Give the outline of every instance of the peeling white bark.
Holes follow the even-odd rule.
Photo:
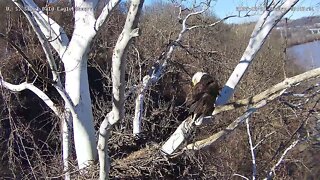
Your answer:
[[[87,69],[88,52],[89,50],[91,41],[96,33],[94,29],[94,19],[93,12],[87,11],[85,15],[83,11],[75,11],[75,29],[67,50],[62,59],[65,69],[65,91],[69,96],[75,108],[75,114],[72,118],[74,136],[74,140],[78,163],[80,169],[84,168],[95,160],[97,156],[94,125],[89,88]],[[92,7],[84,4],[83,7]]]
[[[172,45],[171,45],[167,54],[166,58],[160,66],[158,61],[153,67],[152,75],[148,75],[144,76],[141,88],[139,89],[139,93],[136,99],[135,104],[135,115],[133,121],[133,134],[138,137],[141,132],[141,126],[142,118],[144,107],[144,100],[146,91],[148,90],[150,86],[158,81],[167,65],[167,60],[171,58],[173,52],[176,46]],[[182,38],[182,35],[178,37]]]
[[[66,111],[61,113],[60,115],[62,131],[62,151],[63,169],[65,173],[65,180],[69,180],[71,179],[69,171],[69,160],[71,141],[71,133],[69,132],[73,132],[71,130],[71,114],[66,109]]]
[[[272,29],[280,20],[290,9],[292,7],[299,1],[297,0],[286,0],[281,6],[282,11],[265,11],[259,19],[254,29],[252,34],[248,45],[239,63],[236,67],[223,89],[222,88],[221,96],[218,97],[216,103],[218,105],[223,105],[229,100],[233,93],[236,86],[240,81],[258,51],[259,51],[268,35]],[[170,137],[164,144],[161,149],[165,154],[172,154],[181,144],[181,143],[185,141],[185,137],[189,134],[192,128],[188,128],[194,126],[194,122],[192,121],[185,120]],[[199,121],[199,125],[201,125],[201,121]]]
[[[161,151],[167,155],[169,155],[173,153],[176,149],[180,147],[186,138],[191,134],[188,133],[192,131],[194,119],[190,115],[189,118],[184,121],[180,124],[176,130],[170,137],[163,146],[162,145]],[[180,137],[183,136],[183,138]]]
[[[115,48],[113,52],[112,61],[112,79],[113,91],[112,109],[110,113],[106,116],[100,127],[99,133],[98,146],[98,150],[100,166],[100,172],[99,176],[100,180],[108,179],[109,172],[110,168],[110,162],[107,150],[107,142],[109,138],[109,132],[111,127],[118,121],[123,119],[124,115],[125,88],[125,80],[126,58],[126,53],[127,49],[131,42],[132,38],[137,37],[138,35],[138,28],[136,28],[144,0],[131,0],[131,2],[125,24],[123,29],[117,41]]]
[[[135,115],[133,121],[133,134],[135,135],[139,135],[140,132],[141,134],[141,120],[144,108],[143,101],[144,103],[145,93],[146,91],[150,85],[152,81],[150,76],[148,75],[143,78],[142,87],[140,90],[138,97],[136,98],[135,105]]]

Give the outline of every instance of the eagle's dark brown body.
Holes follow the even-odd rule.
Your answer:
[[[216,98],[219,94],[219,89],[220,89],[218,84],[210,75],[206,74],[204,74],[201,78],[199,82],[192,87],[192,90],[187,99],[187,106],[190,107],[189,110],[190,115],[194,115],[197,116],[192,118],[196,119],[202,115],[205,116],[210,116],[214,109],[214,103],[216,99]]]

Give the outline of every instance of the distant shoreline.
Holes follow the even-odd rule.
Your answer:
[[[299,45],[311,42],[318,41],[320,40],[320,34],[316,34],[314,35],[307,35],[303,37],[295,38],[288,38],[287,45],[288,48],[298,45]]]

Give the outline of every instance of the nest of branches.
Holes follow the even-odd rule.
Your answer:
[[[130,154],[126,157],[122,159],[115,159],[112,163],[111,172],[110,176],[114,178],[129,179],[127,178],[134,179],[173,179],[190,179],[188,178],[196,179],[198,178],[205,179],[206,175],[204,173],[204,164],[205,164],[199,156],[203,156],[200,154],[196,154],[192,152],[188,151],[180,152],[172,157],[167,157],[160,152],[160,146],[156,145],[149,145],[144,148],[134,152]]]
[[[190,151],[182,151],[178,152],[173,156],[168,157],[160,151],[161,146],[161,142],[155,142],[147,137],[143,136],[138,138],[129,133],[120,133],[116,131],[112,131],[108,144],[111,163],[110,178],[115,179],[158,179],[195,178],[199,178],[204,179],[205,176],[204,163],[203,159],[205,159],[203,154]],[[87,173],[98,178],[99,166],[91,168],[93,173]]]

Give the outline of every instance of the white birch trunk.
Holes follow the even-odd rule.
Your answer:
[[[148,75],[144,77],[143,80],[142,88],[141,88],[137,98],[136,97],[135,106],[135,113],[133,121],[133,133],[135,136],[140,134],[141,132],[141,128],[142,116],[144,108],[144,104],[145,93],[148,88],[152,82],[150,75]]]
[[[74,140],[78,163],[80,169],[85,167],[96,159],[97,155],[96,148],[96,143],[94,125],[89,88],[87,69],[88,53],[89,46],[94,34],[93,31],[94,31],[93,26],[88,26],[85,24],[92,20],[88,18],[77,21],[80,22],[83,20],[86,23],[76,25],[74,33],[66,53],[63,57],[62,61],[63,61],[65,68],[65,89],[71,100],[75,108],[75,114],[72,118],[74,136]],[[87,33],[85,35],[83,31]]]
[[[63,89],[59,75],[57,72],[56,65],[52,53],[50,49],[48,40],[50,40],[51,44],[61,57],[65,50],[69,42],[69,40],[64,31],[57,23],[50,18],[46,16],[32,0],[25,0],[23,1],[13,1],[22,11],[25,15],[31,25],[37,36],[42,46],[45,53],[53,76],[53,80],[56,84],[55,87],[59,93],[63,96],[66,101],[66,109],[73,109]],[[69,166],[70,140],[70,127],[71,121],[70,116],[65,116],[67,112],[60,111],[55,114],[60,118],[61,122],[62,149],[63,169],[65,173],[65,178],[66,180],[70,179]],[[31,11],[25,11],[25,9],[29,9]]]
[[[70,146],[71,139],[70,135],[71,129],[70,131],[71,120],[70,113],[66,111],[67,112],[62,112],[61,116],[60,114],[61,123],[62,135],[61,133],[62,139],[62,154],[63,168],[65,175],[65,180],[70,180],[69,165]]]
[[[110,15],[110,13],[119,2],[119,0],[110,0],[108,4],[104,8],[101,14],[96,21],[94,14],[98,1],[99,0],[74,0],[76,10],[74,16],[75,20],[74,31],[70,42],[66,51],[60,55],[64,64],[65,70],[65,90],[69,96],[75,109],[75,113],[71,113],[72,117],[74,137],[75,146],[79,168],[81,169],[97,159],[97,150],[94,125],[89,88],[87,69],[88,54],[91,42],[97,32]]]
[[[110,167],[110,159],[109,161],[107,142],[109,138],[110,128],[118,121],[123,119],[125,111],[124,107],[125,95],[125,81],[126,59],[126,53],[129,46],[133,38],[138,36],[138,28],[136,28],[144,0],[131,0],[131,2],[125,24],[123,30],[118,39],[115,48],[113,52],[112,61],[112,74],[113,96],[112,109],[110,113],[108,113],[101,125],[99,131],[98,147],[99,160],[100,164],[99,179],[102,180],[108,179],[109,175]]]
[[[97,146],[100,165],[99,168],[99,179],[102,180],[108,179],[109,175],[110,167],[111,167],[110,162],[110,158],[108,154],[108,146],[107,142],[109,138],[110,134],[111,123],[110,125],[109,121],[111,114],[112,113],[108,113],[106,117],[100,126],[99,131],[98,146]]]

